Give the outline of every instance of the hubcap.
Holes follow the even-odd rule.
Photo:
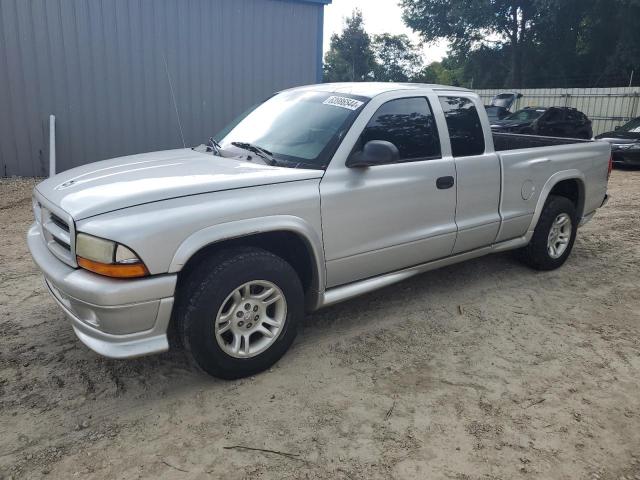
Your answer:
[[[571,219],[568,214],[562,213],[557,216],[552,225],[549,233],[547,247],[549,256],[554,259],[560,258],[565,252],[569,244],[572,232],[572,224]]]
[[[238,358],[248,358],[253,357],[265,351],[275,342],[282,330],[286,319],[287,309],[286,301],[283,292],[272,282],[261,280],[257,280],[243,284],[232,291],[226,298],[218,312],[215,321],[215,337],[218,344],[228,355]]]

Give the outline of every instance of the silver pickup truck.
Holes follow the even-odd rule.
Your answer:
[[[94,351],[111,358],[126,358],[166,351],[175,337],[200,367],[214,376],[231,379],[253,374],[272,366],[290,347],[303,314],[360,295],[429,270],[495,252],[517,250],[519,258],[535,269],[548,270],[560,267],[570,254],[578,229],[605,203],[611,163],[609,143],[492,133],[480,97],[468,90],[437,85],[359,83],[314,85],[280,92],[245,114],[209,142],[194,148],[141,154],[98,162],[70,170],[39,183],[33,194],[35,221],[28,233],[28,245],[52,295],[69,318],[79,339]]]

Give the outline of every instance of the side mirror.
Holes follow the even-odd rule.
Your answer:
[[[395,163],[399,161],[400,157],[398,148],[391,142],[380,140],[373,140],[366,143],[361,152],[356,152],[350,156],[346,163],[347,168],[364,168],[379,165]]]
[[[616,126],[614,130],[617,131],[619,131],[621,128],[621,126]]]

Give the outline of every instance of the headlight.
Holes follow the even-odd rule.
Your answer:
[[[76,252],[77,262],[79,266],[85,269],[101,275],[117,278],[132,278],[141,277],[149,275],[147,268],[141,260],[132,250],[125,246],[112,241],[100,238],[83,233],[78,233],[76,237]]]

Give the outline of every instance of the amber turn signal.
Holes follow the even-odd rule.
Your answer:
[[[137,278],[149,275],[149,273],[145,265],[141,262],[128,264],[107,264],[91,260],[78,256],[76,257],[79,266],[89,271],[105,276],[116,278]]]

